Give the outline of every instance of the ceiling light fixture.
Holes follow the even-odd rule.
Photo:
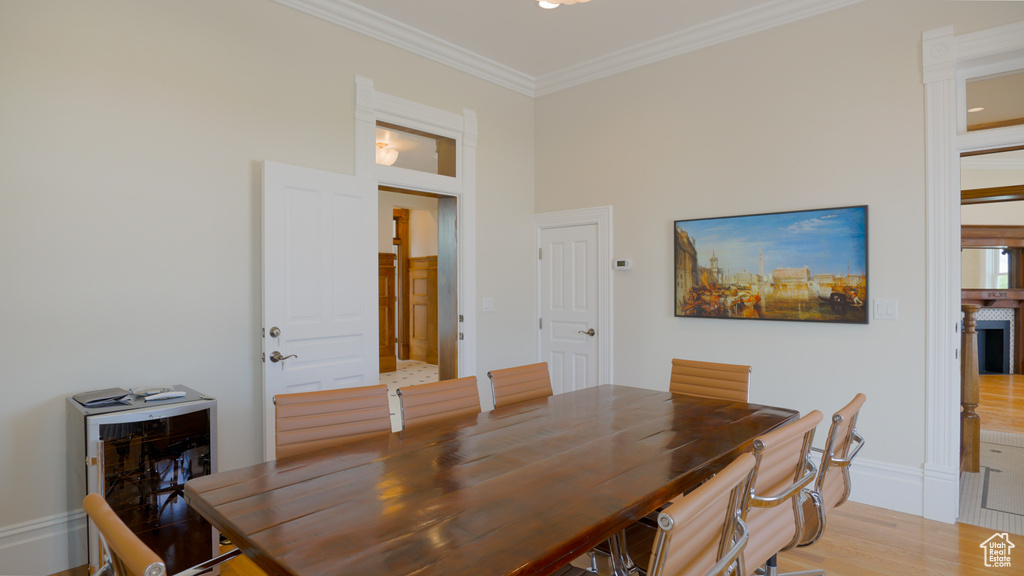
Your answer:
[[[376,152],[376,163],[388,166],[393,165],[397,159],[399,153],[398,150],[388,147],[388,143],[384,142],[376,142],[377,149]]]
[[[578,3],[584,3],[590,0],[538,0],[538,4],[541,8],[548,9],[553,9],[563,4],[570,5]]]

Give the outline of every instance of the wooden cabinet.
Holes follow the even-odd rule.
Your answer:
[[[396,371],[397,366],[395,329],[396,315],[396,290],[395,286],[396,278],[396,255],[387,253],[379,253],[379,272],[378,276],[379,296],[379,339],[380,373]]]
[[[438,364],[438,318],[437,295],[437,256],[410,258],[409,273],[410,336],[411,359],[432,364]]]

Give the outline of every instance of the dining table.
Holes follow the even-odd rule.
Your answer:
[[[188,503],[268,574],[295,576],[349,575],[400,576],[505,576],[550,574],[663,505],[693,489],[751,447],[754,439],[799,417],[794,410],[763,405],[696,397],[624,385],[600,385],[451,419],[190,480],[183,489]]]

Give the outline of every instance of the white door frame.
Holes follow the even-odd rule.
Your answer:
[[[924,32],[922,44],[922,60],[926,113],[925,137],[926,185],[926,421],[922,508],[924,517],[951,523],[958,518],[959,489],[960,301],[960,152],[1024,144],[1024,125],[966,133],[966,114],[963,110],[965,79],[995,73],[1001,67],[1024,68],[1024,21],[973,33],[956,36],[952,26]]]
[[[593,224],[597,226],[598,298],[598,325],[594,327],[600,336],[598,348],[598,369],[597,384],[613,384],[613,352],[614,348],[612,280],[611,276],[612,256],[612,206],[597,207],[535,214],[534,218],[535,238],[535,249],[539,251],[541,246],[541,231],[545,229]],[[535,269],[536,306],[537,318],[541,316],[540,303],[541,280],[540,259]],[[536,356],[541,361],[541,341],[538,337]]]
[[[462,337],[458,342],[458,376],[476,375],[476,238],[476,167],[477,121],[475,111],[466,109],[460,114],[454,114],[377,92],[371,79],[355,76],[355,175],[374,179],[381,185],[448,196],[457,197],[457,247],[458,269],[457,289],[458,311],[461,320],[458,331]],[[378,120],[451,138],[456,141],[456,177],[451,177],[376,164],[375,159],[376,124]]]

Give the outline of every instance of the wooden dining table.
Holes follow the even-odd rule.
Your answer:
[[[501,576],[551,573],[654,510],[696,486],[748,449],[755,438],[798,417],[797,411],[754,404],[700,398],[620,385],[602,385],[369,439],[190,480],[185,487],[186,501],[269,574],[297,576],[341,575],[408,576]]]

